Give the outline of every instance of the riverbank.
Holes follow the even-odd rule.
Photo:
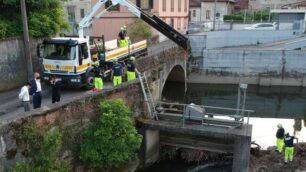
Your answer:
[[[140,170],[136,172],[153,172],[157,171],[162,172],[215,172],[230,172],[232,167],[231,160],[232,162],[232,156],[229,154],[221,154],[204,151],[200,151],[188,149],[179,149],[167,147],[163,147],[162,151],[162,156],[159,162],[145,169]],[[300,143],[295,150],[295,156],[293,162],[286,164],[284,162],[284,154],[276,152],[276,147],[272,146],[266,150],[262,150],[258,147],[254,147],[252,146],[249,172],[302,172],[306,170],[306,143]]]
[[[259,150],[258,148],[252,149],[251,155],[250,166],[250,172],[296,172],[305,171],[306,169],[306,143],[301,143],[296,146],[295,151],[295,156],[293,162],[286,164],[284,162],[284,155],[283,153],[279,153],[275,151],[277,149],[274,147],[270,147],[266,150]]]

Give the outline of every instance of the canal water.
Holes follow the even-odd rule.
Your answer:
[[[306,142],[306,125],[304,121],[306,120],[306,89],[301,87],[261,87],[253,85],[249,85],[247,89],[246,104],[245,109],[255,110],[255,113],[250,115],[249,123],[253,125],[252,136],[252,141],[260,145],[262,149],[266,149],[270,146],[275,146],[275,135],[277,128],[277,124],[280,123],[284,126],[285,130],[299,138],[299,142]],[[169,100],[184,103],[194,103],[200,105],[236,108],[237,102],[238,85],[223,85],[201,84],[189,84],[187,91],[184,95],[184,84],[173,82],[167,82],[164,89],[163,94],[164,100]],[[208,167],[202,166],[203,168],[199,169],[200,166],[194,166],[180,163],[176,164],[166,162],[162,162],[153,166],[145,172],[157,171],[161,172],[166,171],[186,172],[219,171],[225,172],[231,168],[228,166],[218,166]]]

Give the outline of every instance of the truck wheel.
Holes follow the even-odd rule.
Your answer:
[[[85,86],[86,90],[88,90],[95,88],[94,87],[94,74],[91,72],[90,71],[87,77],[86,75],[86,88]]]

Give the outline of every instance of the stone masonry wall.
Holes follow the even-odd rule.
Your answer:
[[[10,38],[8,39],[4,39],[0,40],[0,78],[1,82],[0,87],[0,92],[6,91],[14,88],[22,86],[27,80],[27,66],[23,51],[23,40],[20,38]],[[39,60],[36,55],[36,45],[42,41],[42,39],[37,39],[35,40],[30,40],[30,46],[31,50],[32,60],[34,71],[39,71],[41,67],[40,66]]]
[[[136,62],[137,69],[141,72],[145,72],[148,79],[150,83],[151,91],[154,100],[158,100],[159,98],[160,91],[162,91],[167,80],[169,75],[176,66],[181,66],[184,70],[179,78],[177,78],[177,81],[182,81],[182,78],[185,79],[186,73],[186,63],[185,65],[186,55],[187,55],[184,51],[184,50],[177,46],[168,49],[139,59]],[[172,81],[176,81],[175,78],[172,78]],[[159,84],[161,80],[162,84]],[[160,81],[160,77],[162,78]],[[159,88],[162,87],[161,89]]]
[[[30,119],[38,125],[43,125],[51,127],[49,128],[60,127],[65,134],[63,134],[63,149],[62,153],[65,159],[69,160],[70,164],[74,164],[75,160],[73,156],[73,149],[77,146],[74,142],[78,137],[81,130],[87,122],[96,117],[99,112],[99,104],[105,100],[116,99],[121,99],[130,107],[135,110],[134,111],[135,118],[136,117],[144,113],[144,107],[139,81],[136,81],[129,84],[125,83],[121,86],[110,90],[97,93],[95,92],[90,92],[81,96],[72,99],[68,101],[65,101],[26,113],[23,114],[17,118],[6,121],[1,121],[0,130],[0,172],[7,171],[8,168],[24,158],[21,154],[22,150],[17,150],[16,142],[13,136],[14,132],[15,132],[12,124],[20,124],[25,119]],[[84,167],[74,167],[73,171],[82,169]]]

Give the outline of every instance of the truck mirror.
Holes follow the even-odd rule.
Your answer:
[[[37,47],[37,57],[42,58],[43,50],[44,47],[43,44],[38,44]]]

